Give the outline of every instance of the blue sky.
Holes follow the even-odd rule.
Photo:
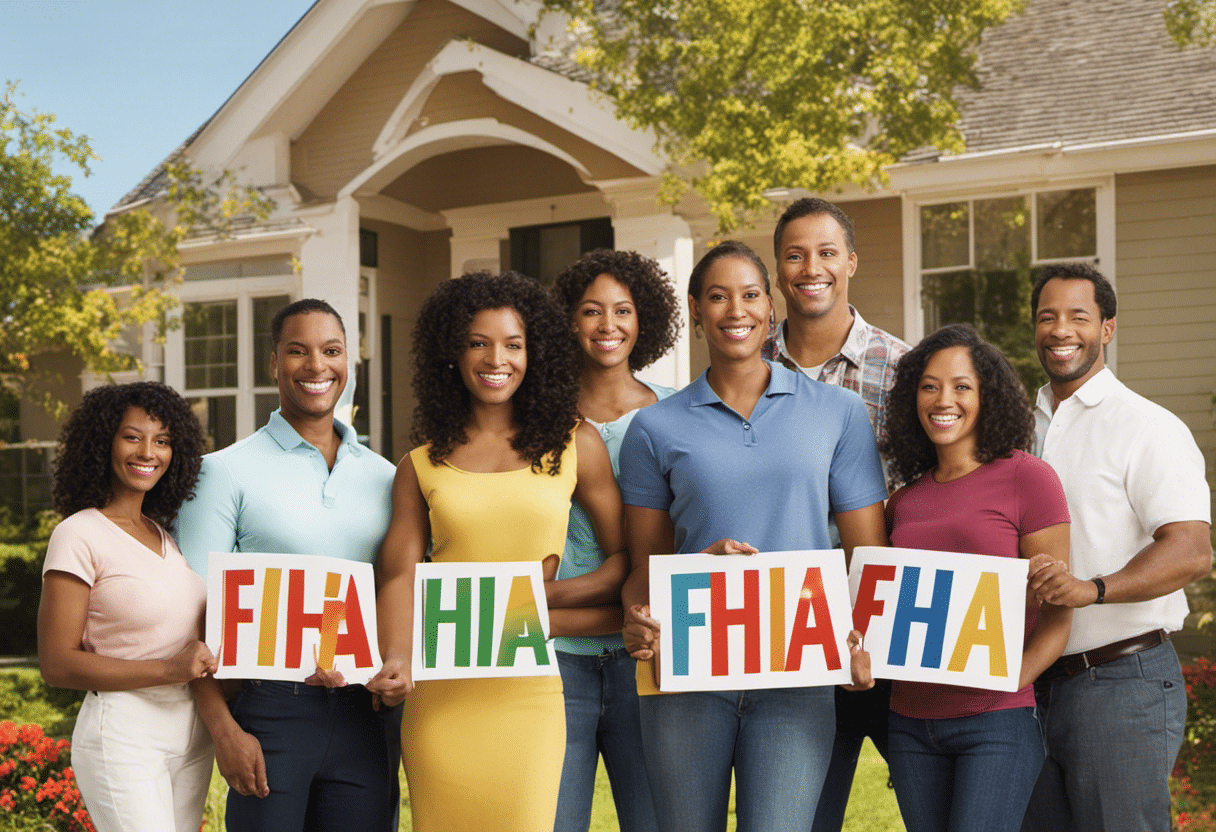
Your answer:
[[[74,188],[91,206],[98,218],[217,110],[312,4],[312,0],[259,0],[253,3],[228,0],[0,0],[0,82],[19,81],[17,101],[19,109],[55,113],[58,125],[89,136],[94,150],[102,157],[87,179],[74,174]]]

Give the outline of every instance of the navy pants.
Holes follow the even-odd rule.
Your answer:
[[[332,689],[291,682],[247,681],[232,705],[233,716],[241,727],[260,741],[265,759],[270,794],[264,798],[241,795],[230,789],[225,820],[228,832],[300,832],[307,829],[328,832],[389,832],[397,829],[400,709],[373,711],[370,694],[361,684]]]

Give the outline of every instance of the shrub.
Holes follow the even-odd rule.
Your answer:
[[[33,723],[43,726],[49,735],[55,737],[69,737],[73,729],[75,720],[85,692],[48,686],[42,679],[37,668],[14,668],[0,672],[0,713],[3,719],[21,723]]]
[[[35,626],[41,586],[41,570],[49,537],[59,518],[53,511],[42,512],[27,522],[18,521],[6,507],[0,507],[0,655],[27,656],[36,653],[36,631]]]
[[[1174,770],[1171,784],[1177,828],[1189,832],[1216,832],[1216,664],[1206,658],[1201,658],[1183,668],[1188,700],[1187,722],[1182,748]]]
[[[69,744],[67,740],[55,740],[44,735],[42,727],[32,724],[18,725],[12,722],[0,722],[0,829],[49,829],[58,832],[95,832],[80,795],[69,761]]]

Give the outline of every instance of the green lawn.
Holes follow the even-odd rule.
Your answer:
[[[900,818],[893,791],[887,787],[887,766],[868,739],[863,748],[845,820],[844,832],[903,832],[904,828]],[[608,780],[601,764],[597,780],[591,832],[615,832],[618,828]],[[216,771],[213,775],[211,793],[208,800],[208,821],[203,828],[203,832],[222,832],[222,824],[214,820],[222,817],[226,788]],[[403,804],[400,831],[408,832],[412,831],[407,800]],[[734,832],[733,798],[727,829]],[[406,786],[402,775],[402,793],[406,794]]]

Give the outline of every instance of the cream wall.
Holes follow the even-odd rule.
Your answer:
[[[1213,418],[1213,396],[1216,389],[1216,165],[1121,175],[1116,177],[1116,230],[1118,314],[1118,375],[1127,385],[1177,414],[1190,428],[1207,459],[1209,485],[1216,480],[1216,429]]]

